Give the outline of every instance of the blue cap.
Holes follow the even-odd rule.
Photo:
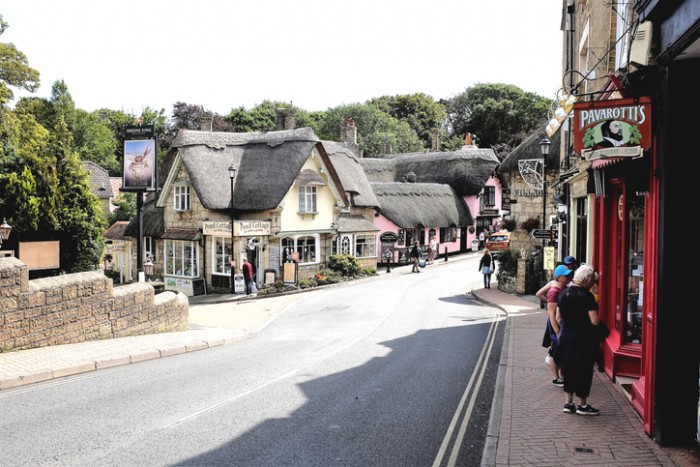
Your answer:
[[[559,276],[563,275],[566,276],[571,274],[573,271],[566,266],[564,265],[560,265],[555,268],[554,273],[554,277],[556,280]]]
[[[570,265],[574,264],[577,261],[575,257],[571,256],[567,256],[564,258],[564,262],[566,265]]]

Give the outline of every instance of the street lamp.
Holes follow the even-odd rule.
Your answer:
[[[548,138],[544,137],[539,143],[542,156],[543,156],[542,183],[542,228],[546,229],[546,206],[547,184],[546,176],[547,164],[547,157],[549,153],[551,142]],[[542,249],[541,253],[542,265],[542,283],[544,283],[545,277],[544,271],[545,267],[544,260],[545,236],[543,234],[542,241]]]
[[[234,206],[233,201],[234,185],[234,181],[236,174],[237,168],[232,164],[228,169],[229,176],[231,183],[230,197],[231,209],[231,260],[230,264],[231,268],[231,293],[235,295],[235,283],[234,279],[235,271],[235,267],[234,234]]]
[[[2,241],[9,238],[12,228],[7,222],[5,218],[3,218],[3,221],[1,225],[0,223],[0,248],[2,245]]]

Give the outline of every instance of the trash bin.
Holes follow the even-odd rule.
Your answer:
[[[478,239],[474,239],[472,242],[472,252],[475,252],[479,251],[479,241]]]

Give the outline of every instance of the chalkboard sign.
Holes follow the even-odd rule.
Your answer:
[[[198,279],[195,279],[192,281],[193,293],[194,296],[202,295],[206,295],[206,287],[205,280],[202,278]]]
[[[270,244],[268,248],[269,255],[268,258],[269,269],[274,269],[272,270],[278,271],[280,266],[280,254],[279,245],[274,244]]]

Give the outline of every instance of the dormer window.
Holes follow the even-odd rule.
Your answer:
[[[182,186],[174,186],[174,209],[177,211],[187,211],[191,210],[191,203],[190,188],[187,184]]]

